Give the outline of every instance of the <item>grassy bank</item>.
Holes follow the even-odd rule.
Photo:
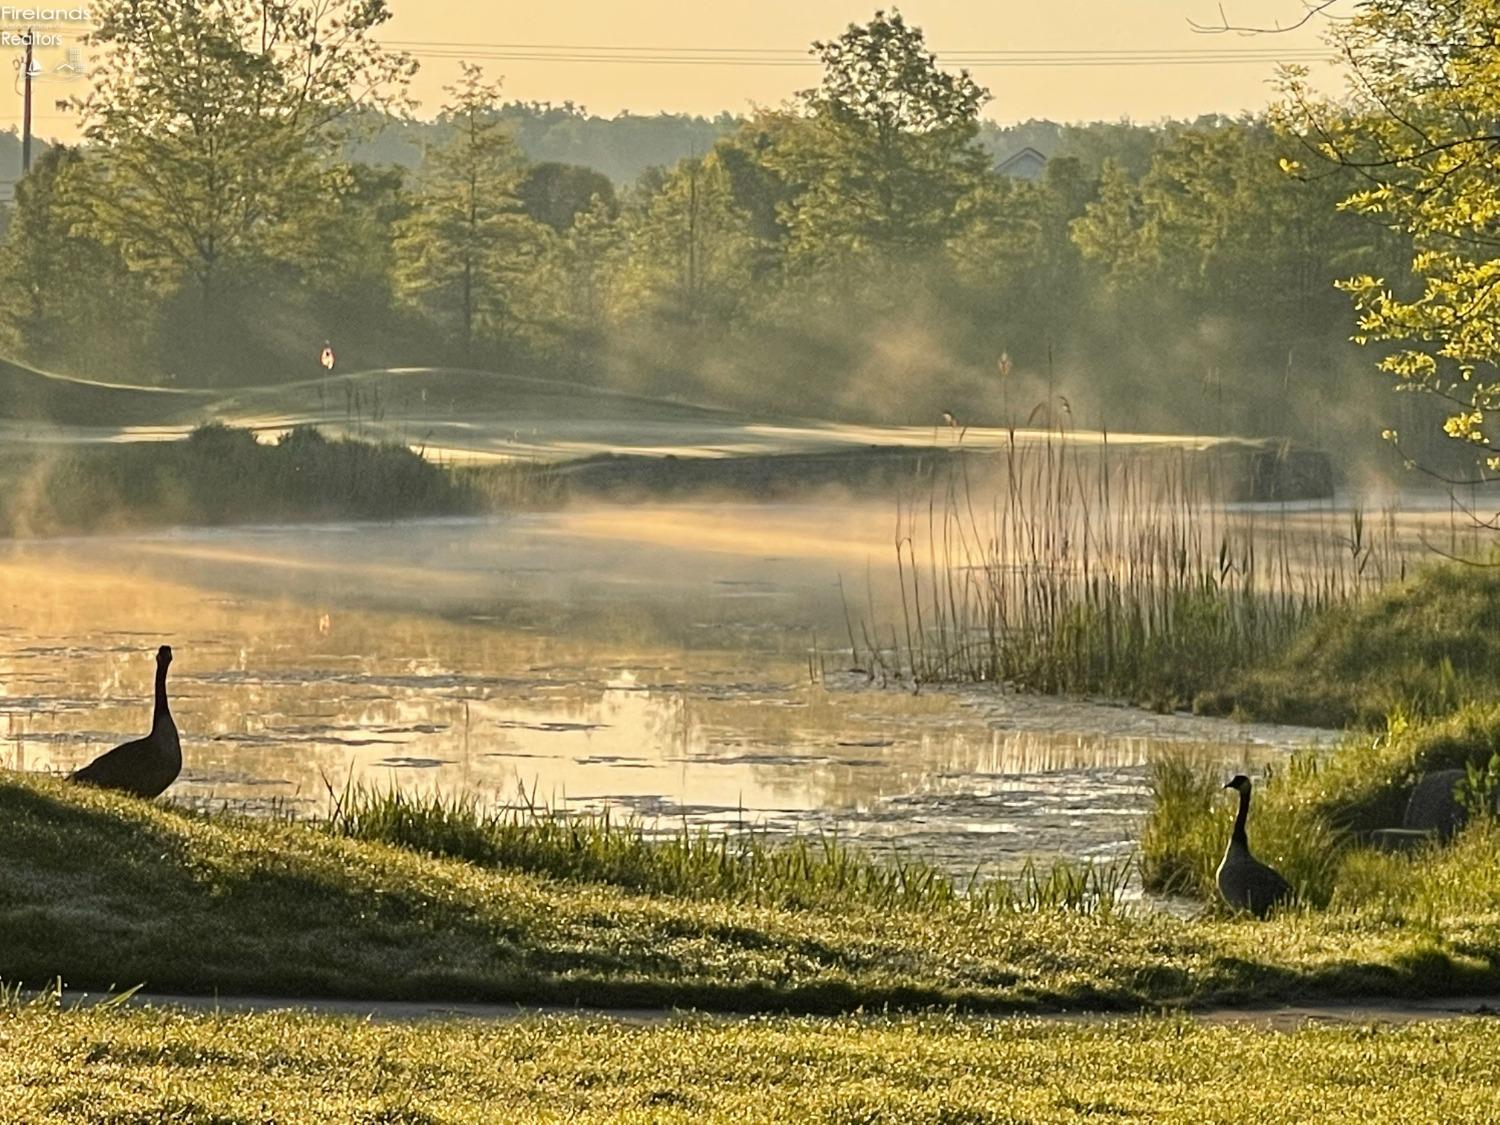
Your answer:
[[[310,426],[291,430],[276,441],[259,443],[251,432],[212,424],[195,430],[186,440],[55,448],[43,453],[9,453],[0,464],[0,476],[9,486],[0,491],[0,535],[26,536],[105,532],[166,526],[209,526],[234,523],[330,520],[375,520],[463,514],[512,506],[538,492],[534,474],[502,467],[457,472],[432,463],[404,446],[326,438]]]
[[[1287,1033],[1151,1018],[1088,1026],[946,1018],[665,1022],[640,1027],[606,1020],[532,1019],[498,1025],[472,1021],[407,1025],[294,1015],[196,1016],[141,1010],[85,1011],[13,1005],[0,1010],[0,1097],[8,1122],[191,1121],[460,1123],[506,1121],[692,1122],[711,1121],[941,1122],[1070,1121],[1085,1117],[1194,1121],[1489,1121],[1500,1070],[1494,1021],[1479,1019],[1393,1028],[1309,1028]]]
[[[1369,834],[1377,828],[1399,827],[1408,797],[1420,776],[1433,770],[1470,767],[1484,772],[1500,749],[1500,706],[1471,704],[1442,719],[1418,723],[1396,720],[1381,734],[1352,734],[1331,753],[1301,752],[1257,786],[1251,822],[1252,843],[1258,857],[1281,870],[1309,903],[1353,908],[1382,907],[1399,897],[1417,918],[1438,913],[1435,903],[1451,901],[1454,885],[1468,895],[1466,911],[1487,913],[1500,907],[1500,829],[1486,817],[1471,825],[1454,847],[1425,849],[1404,858],[1377,857],[1369,849]],[[1180,761],[1164,760],[1153,767],[1154,806],[1142,837],[1142,870],[1147,887],[1209,897],[1214,894],[1213,874],[1224,848],[1230,816],[1221,773]],[[1388,887],[1351,872],[1380,867],[1390,878]]]
[[[1409,795],[1423,774],[1447,768],[1487,770],[1500,749],[1500,707],[1493,702],[1500,683],[1500,573],[1486,566],[1430,565],[1403,581],[1318,616],[1263,666],[1242,671],[1226,689],[1199,697],[1199,709],[1261,720],[1349,726],[1352,730],[1334,750],[1301,752],[1257,786],[1251,836],[1257,855],[1282,871],[1310,903],[1358,908],[1399,898],[1419,914],[1429,904],[1451,899],[1451,882],[1470,888],[1475,910],[1500,899],[1500,836],[1487,824],[1476,825],[1457,849],[1420,853],[1416,859],[1375,856],[1368,847],[1373,830],[1400,826]],[[1154,765],[1152,784],[1155,801],[1142,838],[1142,872],[1148,888],[1212,897],[1213,874],[1224,847],[1228,814],[1221,773],[1167,759]],[[1372,871],[1382,871],[1389,886],[1379,887]]]
[[[1194,705],[1203,712],[1340,728],[1349,725],[1379,728],[1393,711],[1420,718],[1447,716],[1466,701],[1493,698],[1500,689],[1500,568],[1449,564],[1428,566],[1361,599],[1333,606],[1309,621],[1284,648],[1256,666],[1245,667],[1221,689],[1200,693]]]
[[[14,774],[0,783],[0,978],[38,985],[58,976],[77,988],[145,985],[164,990],[439,1000],[517,1000],[625,1006],[686,1005],[718,1010],[819,1012],[952,1006],[977,1011],[1059,1006],[1133,1009],[1144,1005],[1500,991],[1500,913],[1472,909],[1391,925],[1390,914],[1291,915],[1265,926],[1230,918],[1181,919],[1116,911],[1085,913],[1051,904],[1022,909],[989,899],[888,904],[854,891],[825,890],[813,905],[789,905],[773,896],[644,892],[602,871],[555,872],[423,855],[413,847],[340,837],[324,826],[205,817]]]

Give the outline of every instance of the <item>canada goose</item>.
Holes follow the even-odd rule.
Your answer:
[[[73,781],[125,792],[144,798],[154,798],[167,789],[179,774],[182,760],[178,733],[169,710],[166,689],[167,671],[172,659],[172,649],[164,644],[158,649],[153,720],[150,733],[146,736],[111,749],[71,775]]]
[[[1250,851],[1246,831],[1246,822],[1250,805],[1251,781],[1243,775],[1237,775],[1223,787],[1238,790],[1239,806],[1230,840],[1216,874],[1217,886],[1225,901],[1235,908],[1249,911],[1263,919],[1272,907],[1292,896],[1291,888],[1278,872],[1254,858]]]

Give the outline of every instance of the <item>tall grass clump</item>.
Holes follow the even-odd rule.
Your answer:
[[[1141,837],[1140,858],[1143,883],[1148,890],[1216,900],[1215,874],[1229,838],[1238,796],[1225,788],[1221,768],[1170,757],[1153,762],[1150,782],[1154,805]],[[1298,784],[1297,779],[1317,769],[1316,757],[1311,753],[1294,756],[1283,771],[1272,772],[1254,788],[1251,840],[1256,857],[1276,868],[1293,888],[1300,903],[1326,907],[1333,895],[1340,858],[1351,841],[1347,833],[1330,824],[1305,804],[1284,799],[1284,793]]]
[[[1407,561],[1390,516],[1380,522],[1313,511],[1264,511],[1224,504],[1223,465],[1212,455],[1183,450],[1118,452],[1108,440],[1087,441],[1062,430],[1027,439],[1013,432],[985,477],[971,457],[921,503],[902,504],[895,540],[900,620],[849,628],[856,660],[873,674],[930,682],[1006,682],[1038,692],[1100,694],[1166,706],[1185,705],[1238,670],[1268,660],[1315,617],[1405,573]]]
[[[1468,705],[1445,719],[1419,723],[1394,715],[1383,732],[1350,734],[1332,751],[1301,751],[1255,786],[1250,837],[1257,857],[1277,867],[1308,901],[1321,905],[1334,900],[1334,887],[1343,885],[1347,865],[1356,885],[1375,885],[1377,878],[1358,875],[1393,861],[1356,857],[1354,852],[1377,829],[1400,826],[1409,795],[1424,774],[1441,769],[1468,768],[1489,778],[1492,760],[1500,751],[1500,705]],[[1154,762],[1150,781],[1154,803],[1141,838],[1141,874],[1146,889],[1213,897],[1213,874],[1229,836],[1233,801],[1219,792],[1221,771],[1173,759]]]
[[[386,844],[487,867],[513,869],[564,880],[607,883],[643,892],[698,899],[719,899],[795,908],[855,905],[904,910],[1060,911],[1105,915],[1117,908],[1128,885],[1125,864],[1027,864],[1016,880],[958,881],[938,866],[898,855],[883,858],[846,844],[832,834],[776,841],[760,830],[711,832],[705,829],[653,832],[642,821],[616,819],[607,812],[568,815],[533,805],[482,808],[476,798],[350,787],[334,795],[323,827],[336,835]]]

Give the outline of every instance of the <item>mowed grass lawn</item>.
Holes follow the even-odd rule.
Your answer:
[[[380,842],[342,838],[315,826],[199,815],[38,777],[0,776],[0,981],[38,988],[59,977],[70,987],[404,999],[517,1001],[813,1013],[951,1007],[972,1012],[1071,1006],[1136,1010],[1151,1005],[1500,992],[1500,914],[1476,908],[1425,922],[1372,913],[1294,912],[1265,924],[1227,917],[1184,919],[1126,911],[1091,916],[1063,910],[983,910],[959,901],[911,908],[876,907],[853,897],[800,906],[642,891],[608,882],[439,858]]]
[[[1205,1122],[1494,1122],[1500,1085],[1500,1020],[1477,1018],[1400,1027],[1314,1028],[1283,1032],[1150,1017],[1087,1026],[1001,1018],[675,1020],[643,1025],[570,1017],[404,1024],[300,1014],[191,1015],[153,1010],[88,1011],[14,1005],[0,1011],[0,1114],[6,1122],[393,1123],[573,1121],[682,1122],[800,1121],[850,1123],[1154,1120]]]

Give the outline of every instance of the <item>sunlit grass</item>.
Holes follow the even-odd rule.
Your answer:
[[[483,808],[475,797],[351,787],[334,794],[324,825],[333,833],[355,839],[380,842],[491,867],[525,871],[556,878],[606,883],[634,890],[697,899],[721,899],[794,908],[849,905],[916,911],[955,907],[978,912],[1061,911],[1108,914],[1119,907],[1133,865],[1127,862],[1027,864],[1017,878],[982,878],[979,870],[962,882],[935,865],[891,850],[870,851],[828,834],[777,841],[755,827],[737,831],[661,827],[603,812],[566,815],[540,806]]]
[[[1287,1032],[1152,1018],[1087,1025],[959,1018],[676,1020],[640,1025],[601,1019],[532,1018],[498,1024],[473,1020],[408,1024],[288,1014],[194,1015],[138,1010],[64,1010],[42,1003],[0,1007],[0,1103],[14,1125],[108,1121],[449,1122],[536,1121],[631,1122],[1063,1122],[1082,1118],[1234,1122],[1490,1121],[1500,1073],[1493,1022],[1475,1019],[1397,1027],[1307,1027]]]

